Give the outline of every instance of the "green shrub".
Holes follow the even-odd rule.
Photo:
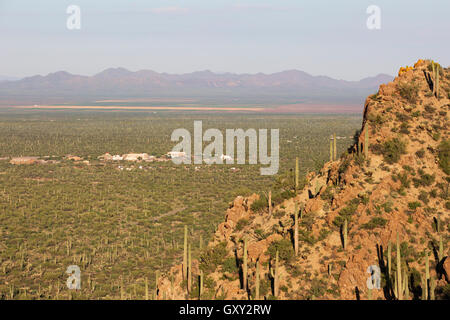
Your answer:
[[[430,105],[426,105],[424,108],[427,113],[433,113],[436,111],[436,107],[435,109],[434,107]]]
[[[249,220],[247,219],[240,219],[237,223],[235,227],[235,230],[239,231],[243,229],[243,228],[249,224]]]
[[[406,135],[410,134],[409,127],[410,126],[406,123],[402,123],[400,126],[400,128],[399,132],[403,134],[408,134]]]
[[[279,210],[281,211],[276,211],[273,215],[273,217],[278,219],[283,217],[284,215],[285,217],[286,212],[283,210]]]
[[[385,161],[390,164],[397,163],[400,158],[401,155],[406,153],[406,143],[403,141],[397,138],[393,138],[392,140],[389,140],[384,143],[382,147],[382,153]]]
[[[223,272],[227,272],[232,274],[236,274],[239,272],[239,268],[236,260],[234,257],[230,257],[226,259],[222,265],[222,268]]]
[[[327,186],[327,187],[323,193],[321,194],[321,198],[324,200],[332,200],[334,195],[333,192],[333,187],[329,186]]]
[[[347,202],[347,206],[340,210],[339,215],[334,219],[333,224],[338,227],[342,226],[344,222],[345,219],[349,224],[351,220],[351,217],[356,211],[359,204],[361,200],[358,198],[354,199]]]
[[[376,218],[372,218],[369,222],[362,225],[361,228],[366,229],[372,230],[372,229],[385,226],[388,220],[385,219],[381,217],[374,217]]]
[[[410,103],[415,104],[417,100],[418,96],[418,86],[415,82],[407,83],[409,82],[405,82],[397,85],[398,90],[401,97],[408,101]]]
[[[417,198],[420,200],[425,204],[429,204],[428,193],[422,190],[420,193],[419,197]]]
[[[284,190],[280,192],[278,192],[272,195],[272,201],[274,204],[278,204],[283,202],[284,200],[289,199],[295,196],[295,192],[294,192],[290,190]]]
[[[417,153],[415,153],[418,158],[422,159],[424,157],[425,153],[426,152],[422,149],[417,151],[415,152]]]
[[[439,164],[443,171],[448,175],[450,175],[450,139],[446,139],[441,142],[438,148],[438,150]]]
[[[392,210],[393,202],[390,200],[386,202],[381,205],[381,206],[384,210],[387,214],[388,213],[392,212],[393,208]]]
[[[435,174],[432,175],[425,173],[421,170],[419,170],[419,178],[413,178],[413,181],[414,185],[416,188],[420,186],[430,186],[434,183],[435,179]]]
[[[223,264],[228,253],[226,247],[228,242],[224,241],[212,248],[208,248],[205,252],[201,254],[200,259],[200,268],[205,272],[210,273],[214,271],[218,266]]]
[[[399,173],[397,176],[398,179],[401,183],[402,188],[409,188],[410,186],[410,179],[409,181],[407,172],[403,172],[405,173]]]
[[[409,202],[408,205],[409,209],[414,210],[418,208],[419,207],[421,207],[421,203],[417,201],[413,202]]]
[[[279,253],[279,258],[284,261],[289,262],[292,258],[294,253],[292,244],[290,240],[286,239],[282,239],[282,240],[272,242],[268,249],[268,253],[272,259],[274,259],[276,255],[276,251],[280,252]]]
[[[255,212],[259,212],[264,210],[268,208],[268,199],[264,196],[260,196],[260,198],[259,199],[254,201],[251,206],[251,210]]]

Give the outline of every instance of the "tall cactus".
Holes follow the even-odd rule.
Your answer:
[[[442,239],[442,235],[440,235],[439,244],[439,249],[438,254],[439,262],[442,261],[442,260],[444,256],[443,243]]]
[[[432,71],[432,75],[435,79],[435,64],[433,60],[431,61]],[[434,78],[433,89],[433,93],[432,91],[433,95],[434,95],[436,91],[436,85],[435,80]]]
[[[389,239],[388,246],[388,274],[390,278],[391,273],[392,263],[392,254],[391,256],[392,248],[391,242]]]
[[[430,282],[430,300],[435,300],[435,296],[436,282],[434,278],[435,277],[431,277]]]
[[[200,270],[199,281],[199,300],[200,300],[202,295],[203,295],[204,278],[203,270]]]
[[[299,159],[300,158],[296,157],[295,174],[295,191],[298,191],[299,187]]]
[[[157,300],[158,294],[158,285],[160,273],[159,269],[157,272],[156,270],[155,277],[155,285],[154,294],[155,300]]]
[[[337,146],[336,137],[336,133],[334,133],[333,136],[333,146],[334,144],[333,156],[334,160],[337,160]]]
[[[298,204],[299,203],[295,202],[294,215],[294,246],[295,256],[299,255],[298,254],[299,245],[298,240],[299,237],[298,236],[299,231],[298,228],[299,223],[298,220],[298,215],[299,211],[298,208]]]
[[[429,272],[429,256],[428,251],[425,251],[425,288],[424,286],[425,294],[425,299],[428,300],[429,296],[428,294],[429,290],[430,270]]]
[[[436,90],[436,97],[439,98],[439,80],[440,82],[439,77],[439,64],[436,64],[436,72],[435,76]]]
[[[244,239],[243,259],[242,269],[243,277],[243,288],[246,292],[247,291],[248,273],[248,268],[247,245],[247,238]]]
[[[403,276],[405,297],[407,299],[409,299],[410,295],[409,288],[409,279],[406,268],[405,266],[404,273],[404,278]]]
[[[435,61],[431,61],[432,71],[432,75],[434,79],[433,84],[433,95],[435,95],[437,99],[438,97],[439,99],[439,64],[434,62]]]
[[[344,250],[347,249],[347,245],[348,229],[348,223],[346,218],[344,221],[342,232],[343,236],[343,248]]]
[[[364,148],[364,154],[367,159],[368,157],[369,141],[369,131],[368,133],[369,128],[368,125],[365,129]]]
[[[192,245],[188,244],[188,266],[187,283],[187,287],[188,295],[191,291],[192,279],[192,268],[191,251],[191,246]]]
[[[278,266],[279,260],[279,254],[278,249],[276,252],[275,267],[274,269],[271,265],[270,272],[270,273],[273,279],[273,295],[276,297],[278,297],[279,291],[279,264]]]
[[[257,260],[256,265],[256,276],[255,293],[255,300],[259,300],[260,298],[260,267],[259,260]]]
[[[187,240],[188,234],[188,229],[186,224],[184,227],[184,244],[183,263],[183,267],[182,265],[183,271],[183,279],[187,280],[187,272],[188,254],[187,249],[188,251],[188,238]]]
[[[422,293],[422,300],[427,300],[427,294],[426,285],[427,287],[426,282],[427,282],[424,276],[422,274],[421,277]]]
[[[397,279],[398,297],[397,295],[398,300],[403,300],[402,283],[402,277],[401,268],[402,270],[401,263],[401,255],[400,248],[399,235],[397,231],[396,251],[397,261],[396,259],[397,275]]]
[[[332,137],[330,137],[330,161],[333,161],[333,144]]]

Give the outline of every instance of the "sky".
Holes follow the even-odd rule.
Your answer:
[[[92,75],[110,67],[123,67],[133,71],[149,69],[159,72],[182,73],[204,70],[239,73],[271,73],[285,70],[298,69],[314,75],[326,75],[337,79],[356,80],[381,73],[396,74],[400,66],[411,65],[419,58],[431,58],[445,66],[450,65],[450,18],[450,1],[446,0],[310,0],[69,0],[0,0],[0,75],[22,77],[64,70],[75,74]],[[77,5],[80,9],[80,29],[71,30],[66,27],[70,15],[66,12],[69,5]],[[370,30],[366,23],[370,15],[366,11],[371,4],[380,7],[380,29]]]

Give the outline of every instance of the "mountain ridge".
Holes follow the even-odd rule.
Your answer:
[[[311,103],[339,103],[356,104],[361,102],[369,92],[373,91],[381,84],[392,80],[391,76],[384,74],[364,78],[359,81],[338,80],[327,76],[315,76],[299,70],[288,70],[269,74],[259,73],[253,74],[217,73],[207,70],[181,74],[158,73],[152,70],[145,70],[131,71],[121,67],[106,69],[92,76],[77,75],[64,71],[59,71],[43,75],[35,75],[15,81],[8,81],[0,83],[0,94],[10,103],[24,103],[24,97],[31,101],[43,101],[49,96],[60,101],[80,101],[93,98],[145,97],[176,96],[206,98],[210,100],[217,98],[219,103],[230,98],[240,99],[244,103],[288,103],[302,101],[307,101]]]

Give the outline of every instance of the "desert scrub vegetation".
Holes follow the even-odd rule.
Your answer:
[[[417,102],[418,94],[418,85],[414,82],[404,82],[398,84],[397,87],[400,96],[410,103],[414,104]]]
[[[260,116],[243,120],[241,116],[225,115],[183,115],[136,113],[64,112],[37,112],[27,115],[0,111],[0,157],[25,156],[55,156],[61,163],[40,165],[12,165],[6,160],[0,160],[0,232],[2,239],[0,262],[2,275],[0,283],[0,299],[38,298],[43,299],[119,299],[122,295],[126,299],[143,299],[145,295],[145,278],[149,279],[149,289],[153,289],[156,271],[164,272],[172,265],[181,261],[183,254],[183,226],[188,225],[189,241],[192,246],[192,259],[203,259],[203,266],[209,270],[223,263],[228,258],[220,248],[210,252],[206,249],[200,250],[200,235],[205,243],[209,240],[235,196],[266,192],[271,189],[274,201],[288,197],[294,184],[293,169],[296,155],[301,159],[300,172],[301,176],[315,169],[317,160],[325,161],[329,158],[328,141],[331,131],[348,138],[360,125],[360,116]],[[146,152],[157,157],[171,150],[170,134],[176,128],[191,128],[194,120],[203,120],[204,128],[283,128],[280,137],[280,172],[276,177],[260,176],[259,166],[235,165],[236,173],[229,169],[233,166],[201,165],[197,171],[194,166],[177,166],[170,162],[136,163],[131,171],[118,170],[118,165],[131,167],[130,163],[102,163],[96,158],[103,153],[120,154],[135,152]],[[67,266],[78,263],[82,276],[82,289],[69,296],[65,284]],[[63,160],[66,154],[78,155],[90,161],[89,165]],[[338,151],[343,152],[352,143],[350,138],[337,140]],[[278,184],[277,177],[283,177],[284,185]],[[261,229],[259,236],[267,237]]]
[[[224,241],[211,248],[207,248],[200,256],[200,269],[207,273],[213,272],[217,267],[225,262],[228,252],[226,247],[227,245],[226,241]]]
[[[439,164],[443,171],[448,175],[450,175],[450,139],[446,139],[441,142],[438,148],[438,152]]]
[[[406,154],[406,142],[398,138],[393,138],[393,139],[386,141],[382,144],[376,144],[372,145],[371,149],[373,153],[383,155],[384,161],[389,164],[397,163],[401,155]]]
[[[349,201],[348,201],[345,207],[339,211],[339,215],[333,220],[333,224],[337,227],[342,227],[343,224],[346,219],[349,224],[351,222],[352,216],[356,211],[358,206],[361,202],[361,198],[355,198]]]
[[[361,226],[362,229],[366,229],[371,230],[377,228],[381,228],[385,226],[388,220],[385,219],[381,217],[375,217],[370,220],[370,221],[366,223]]]
[[[277,250],[279,254],[279,258],[283,261],[288,262],[292,261],[291,260],[294,256],[294,252],[293,248],[292,243],[290,240],[286,239],[280,239],[282,240],[272,242],[268,249],[267,250],[268,255],[272,258],[270,259],[275,259]]]

